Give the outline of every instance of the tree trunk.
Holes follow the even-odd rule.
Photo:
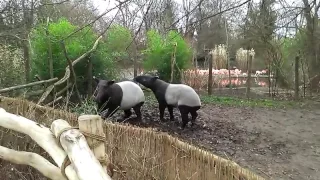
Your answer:
[[[138,46],[137,45],[136,40],[134,40],[134,44],[133,51],[134,52],[133,55],[133,59],[134,73],[134,77],[136,77],[138,73],[137,72],[138,67],[137,62],[137,50]]]
[[[310,71],[309,69],[310,89],[311,91],[316,89],[317,87],[318,89],[318,83],[320,82],[318,82],[313,79],[318,79],[315,77],[319,76],[320,73],[318,69],[319,65],[319,54],[318,56],[319,45],[317,36],[318,26],[318,11],[320,7],[320,3],[316,4],[316,3],[311,7],[310,2],[309,4],[308,0],[303,0],[304,6],[304,15],[306,19],[307,23],[306,22],[306,27],[307,33],[306,31],[307,38],[306,42],[308,42],[306,49],[307,57],[309,63]],[[317,13],[312,13],[312,9],[314,6],[314,12],[316,12]]]
[[[92,70],[93,72],[93,66],[90,56],[88,59],[88,66],[87,79],[88,85],[87,89],[88,97],[92,95],[93,91],[92,85],[93,85],[92,81],[93,75]]]
[[[48,52],[48,60],[49,68],[50,78],[53,78],[54,77],[53,68],[53,61],[52,52],[51,41],[49,31],[49,16],[47,19],[46,34],[47,38]]]
[[[24,62],[25,68],[25,81],[28,82],[30,81],[30,61],[29,46],[28,41],[23,41],[22,45],[23,47]]]

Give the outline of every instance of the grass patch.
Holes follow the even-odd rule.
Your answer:
[[[202,104],[217,104],[231,106],[254,107],[282,108],[298,106],[299,104],[298,102],[290,101],[283,101],[268,99],[247,99],[236,97],[221,96],[217,96],[201,95],[200,97]],[[71,112],[75,113],[79,115],[86,114],[97,114],[96,105],[96,103],[91,99],[85,99],[81,104],[77,104],[73,106],[70,108]],[[151,91],[144,91],[146,100],[145,101],[143,108],[154,108],[158,107],[158,103],[154,95]]]
[[[204,95],[199,97],[204,104],[217,104],[235,106],[240,106],[259,107],[263,107],[278,108],[291,107],[297,104],[295,103],[297,102],[289,101],[279,101],[268,99],[248,99],[233,97],[213,96]]]
[[[83,99],[81,104],[76,104],[71,107],[70,106],[70,111],[73,113],[78,114],[76,115],[91,114],[97,114],[96,103],[90,98],[86,98],[88,99]]]

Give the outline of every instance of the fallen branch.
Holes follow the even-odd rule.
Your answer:
[[[62,174],[59,168],[50,163],[48,160],[39,155],[35,153],[20,151],[13,150],[2,146],[0,146],[0,158],[5,159],[3,160],[9,161],[16,164],[28,165],[38,170],[45,176],[53,180],[67,180]]]
[[[0,90],[0,93],[2,93],[14,90],[21,89],[37,85],[48,83],[50,83],[58,80],[58,78],[54,78],[52,79],[44,80],[30,83],[22,85],[15,86],[6,88]]]
[[[63,97],[61,96],[57,98],[51,102],[45,105],[46,106],[50,106],[59,101],[62,100]]]
[[[65,44],[62,40],[61,42],[61,46],[62,46],[65,57],[68,63],[69,70],[71,73],[70,80],[71,78],[72,83],[75,87],[76,94],[79,101],[81,104],[81,98],[77,85],[76,74],[73,67],[72,62],[68,56],[67,51],[65,45]]]
[[[46,89],[40,98],[38,102],[38,106],[40,103],[39,104],[40,100],[42,103],[44,101],[54,88],[55,86],[53,85],[55,84],[51,85],[48,87]]]
[[[66,91],[73,86],[71,85],[73,84],[68,83],[70,84],[66,84],[68,85],[63,88],[63,89],[56,93],[56,96],[60,96]]]
[[[102,38],[104,36],[100,35],[102,36],[99,36],[97,40],[95,42],[92,48],[88,51],[82,55],[72,62],[72,66],[76,65],[78,63],[83,59],[93,52],[94,51],[95,51],[97,47],[99,42]],[[70,70],[68,65],[66,68],[66,72],[63,78],[62,78],[57,82],[53,85],[57,86],[60,85],[66,81],[70,76]]]
[[[29,98],[33,96],[37,96],[43,94],[45,90],[44,89],[40,89],[40,90],[31,91],[26,93],[24,96],[24,98]]]
[[[90,54],[94,51],[95,51],[97,47],[100,40],[102,39],[103,35],[102,33],[97,39],[94,44],[92,48],[88,51],[82,55],[72,62],[72,66],[76,65],[79,62]],[[57,82],[52,85],[55,87],[62,84],[62,83],[66,82],[66,80],[70,78],[70,71],[69,64],[66,68],[64,77],[62,78]],[[39,100],[37,104],[39,104],[43,102],[51,92],[54,89],[49,87]],[[61,93],[63,93],[62,91]],[[67,88],[66,89],[67,91]]]

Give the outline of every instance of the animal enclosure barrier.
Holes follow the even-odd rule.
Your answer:
[[[171,180],[175,179],[208,180],[262,180],[263,178],[247,170],[242,168],[234,162],[222,158],[205,151],[183,142],[165,133],[160,133],[152,130],[114,123],[106,122],[104,128],[106,153],[109,155],[109,159],[114,166],[114,170],[113,180],[122,179],[130,180],[143,179],[155,179],[159,180],[166,179]],[[68,121],[71,126],[77,126],[77,116],[74,114],[37,105],[28,101],[4,97],[0,97],[0,107],[5,109],[11,113],[17,114],[36,121],[47,126],[53,119],[62,119]],[[9,133],[2,133],[1,145],[9,148],[35,152],[45,156],[42,150],[32,145],[32,141],[29,137],[12,136],[15,132]],[[15,171],[10,171],[5,174],[1,174],[4,180]],[[5,161],[0,161],[0,165],[3,167],[9,166],[9,163]],[[19,169],[27,174],[31,170],[23,169]],[[39,173],[35,170],[33,176]],[[39,179],[45,179],[38,174]],[[1,128],[2,131],[9,131]],[[9,140],[14,143],[8,143]],[[82,117],[93,118],[87,116]],[[22,144],[30,144],[27,146]]]

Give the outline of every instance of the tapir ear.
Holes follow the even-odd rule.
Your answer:
[[[115,83],[115,80],[110,80],[112,81],[108,81],[108,84],[109,86]]]
[[[93,81],[94,79],[96,83],[99,83],[99,79],[97,77],[93,76]]]
[[[156,81],[154,80],[159,79],[159,76],[154,76],[153,78],[152,76],[152,81]]]

